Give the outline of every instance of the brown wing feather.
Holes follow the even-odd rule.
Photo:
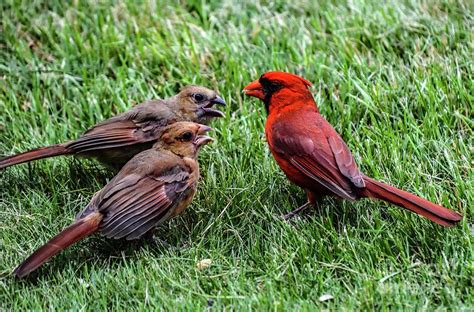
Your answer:
[[[113,122],[101,124],[99,124],[85,133],[79,138],[67,144],[67,149],[77,153],[114,148],[155,141],[159,133],[159,127],[151,122],[138,123],[131,120],[121,120]]]
[[[138,193],[134,192],[129,195],[126,191],[123,197],[126,200],[112,206],[106,205],[102,206],[101,209],[107,210],[107,215],[104,221],[105,221],[110,229],[132,216],[138,215],[142,209],[151,203],[161,204],[162,199],[167,199],[166,195],[163,191],[163,184],[159,184],[155,185],[150,185],[150,188],[146,187]],[[170,204],[172,202],[168,200]]]
[[[138,238],[153,227],[173,216],[177,209],[182,207],[183,202],[182,198],[194,192],[194,175],[182,159],[172,153],[150,149],[137,154],[134,159],[126,164],[114,179],[105,186],[100,192],[96,193],[88,206],[77,218],[82,218],[93,212],[100,212],[103,216],[99,232],[110,238],[120,238],[133,239]]]
[[[157,175],[149,175],[140,177],[136,175],[128,175],[123,178],[107,189],[104,189],[104,194],[98,195],[94,204],[100,212],[104,214],[100,230],[105,237],[120,239],[120,238],[135,239],[139,237],[161,222],[169,218],[172,214],[181,197],[188,189],[189,174],[182,166],[176,166],[167,171],[163,176]]]
[[[123,215],[119,223],[115,226],[111,232],[111,235],[115,238],[127,237],[128,240],[138,238],[142,235],[137,232],[140,228],[141,229],[140,233],[145,233],[158,224],[162,220],[168,219],[168,216],[172,214],[172,209],[168,209],[173,203],[165,196],[158,194],[138,208],[135,213]]]

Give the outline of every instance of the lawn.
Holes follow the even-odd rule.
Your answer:
[[[153,242],[115,242],[95,235],[63,252],[23,282],[13,278],[10,271],[26,257],[68,224],[112,175],[94,161],[60,157],[12,167],[0,173],[0,309],[5,310],[49,308],[59,310],[138,309],[203,310],[207,308],[243,310],[381,310],[474,310],[474,241],[472,221],[474,216],[474,10],[470,1],[302,1],[296,4],[274,1],[237,3],[233,1],[182,1],[125,2],[47,1],[5,1],[0,2],[0,154],[5,155],[78,137],[88,127],[147,99],[171,96],[186,84],[199,84],[218,90],[228,103],[226,117],[212,123],[217,141],[203,150],[200,157],[202,176],[197,196],[188,211],[165,225],[158,231],[161,238],[176,248]],[[278,69],[300,74],[314,83],[313,92],[322,113],[347,142],[363,172],[463,213],[465,220],[455,228],[445,229],[416,215],[380,202],[362,201],[355,203],[327,199],[317,208],[288,224],[277,217],[305,202],[304,192],[288,182],[270,155],[263,134],[265,115],[263,104],[242,94],[243,87],[266,71]],[[197,263],[205,258],[213,260],[209,268],[198,268]],[[333,299],[321,300],[323,295],[331,295]]]

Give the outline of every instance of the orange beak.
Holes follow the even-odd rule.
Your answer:
[[[246,95],[251,96],[258,98],[262,100],[265,98],[265,93],[262,86],[257,79],[246,86],[243,90],[246,94]]]

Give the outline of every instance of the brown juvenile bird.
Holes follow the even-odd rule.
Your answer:
[[[421,215],[443,226],[453,226],[463,218],[460,214],[412,194],[366,176],[359,170],[351,153],[344,141],[336,131],[324,118],[319,111],[311,93],[308,89],[312,84],[301,77],[286,72],[268,72],[244,88],[247,95],[255,97],[263,101],[268,115],[265,127],[265,131],[270,150],[278,164],[290,181],[304,189],[307,194],[308,202],[299,208],[285,216],[286,220],[311,205],[316,203],[319,198],[329,195],[344,199],[357,200],[364,198],[371,198],[383,200],[404,208]]]
[[[150,149],[142,152],[133,157],[105,187],[94,195],[91,201],[82,212],[77,215],[74,222],[36,251],[14,270],[15,275],[21,278],[33,271],[52,257],[74,243],[95,232],[99,232],[108,238],[134,240],[153,230],[156,226],[180,214],[190,203],[195,193],[199,177],[199,167],[197,158],[200,147],[212,141],[205,133],[211,130],[210,127],[190,122],[179,122],[166,127],[163,131],[159,141]]]
[[[168,99],[147,101],[134,107],[128,111],[106,120],[94,126],[85,132],[82,136],[75,140],[46,147],[39,148],[15,155],[9,156],[0,160],[0,169],[22,163],[44,158],[62,155],[76,155],[95,158],[109,167],[119,169],[136,154],[151,147],[160,136],[162,128],[174,122],[183,121],[189,121],[206,124],[214,117],[224,117],[223,113],[211,107],[215,105],[226,105],[225,101],[213,91],[201,86],[187,86],[176,95]]]

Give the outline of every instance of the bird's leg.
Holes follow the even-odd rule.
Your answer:
[[[143,238],[148,242],[153,243],[156,245],[160,245],[168,249],[175,251],[181,251],[189,248],[188,244],[186,243],[180,246],[176,246],[171,244],[155,235],[156,232],[156,228],[149,231],[143,235]]]
[[[178,251],[181,249],[178,247],[174,246],[170,244],[166,241],[155,236],[154,235],[152,239],[154,243],[159,244],[160,244],[166,248],[169,249],[176,251]]]
[[[307,208],[311,205],[311,202],[307,201],[309,202],[307,202],[301,206],[287,214],[283,215],[282,218],[286,221],[290,220],[292,218],[299,213]]]
[[[308,190],[305,190],[307,197],[308,201],[304,204],[291,212],[287,214],[282,216],[282,218],[286,221],[290,220],[292,218],[304,210],[308,208],[308,206],[313,205],[317,207],[319,206],[318,201],[318,196],[316,195],[312,192]]]
[[[156,230],[157,229],[152,229],[143,235],[143,238],[147,241],[155,244],[159,244],[165,247],[166,248],[175,250],[178,249],[178,248],[170,244],[164,240],[159,238],[160,237],[155,236]]]

